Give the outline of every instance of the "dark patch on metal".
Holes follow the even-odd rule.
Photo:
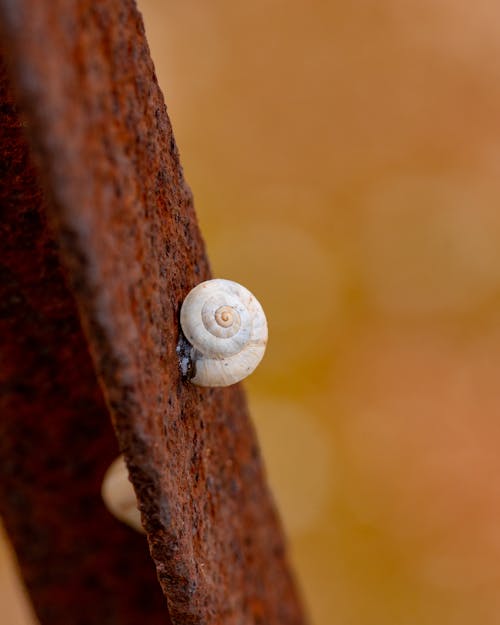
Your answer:
[[[196,361],[193,357],[193,347],[186,338],[181,329],[179,336],[176,351],[179,361],[179,366],[182,378],[187,381],[188,381],[195,377],[196,373]]]
[[[288,565],[282,531],[266,482],[258,447],[241,388],[209,389],[196,387],[182,379],[176,349],[180,330],[178,316],[181,303],[193,285],[210,277],[209,267],[161,93],[158,87],[139,15],[132,0],[0,0],[0,19],[11,64],[11,80],[27,122],[27,130],[49,201],[47,209],[94,365],[138,499],[150,549],[173,622],[180,625],[303,625],[304,620]],[[15,469],[4,469],[4,492],[12,492],[6,511],[20,509],[8,524],[24,571],[30,562],[32,548],[46,550],[57,524],[69,521],[48,499],[45,510],[53,510],[52,522],[41,517],[16,539],[15,523],[32,503],[16,482],[24,454],[40,455],[38,480],[49,480],[58,470],[67,481],[57,483],[57,489],[67,489],[68,482],[85,482],[91,507],[96,504],[95,489],[111,456],[111,442],[97,443],[106,427],[101,392],[82,356],[85,346],[71,301],[60,275],[55,245],[40,250],[39,231],[33,229],[34,249],[39,251],[42,268],[49,257],[59,282],[50,273],[28,277],[25,287],[13,285],[8,295],[14,306],[6,311],[9,342],[3,361],[14,368],[5,379],[9,389],[10,415],[18,405],[41,406],[32,413],[26,408],[20,421],[6,419],[14,431],[8,434],[1,458],[7,467],[12,455]],[[68,336],[48,335],[41,344],[35,336],[21,340],[14,353],[9,352],[19,330],[12,320],[18,296],[36,302],[23,313],[34,327],[45,306],[59,311]],[[106,565],[94,560],[86,545],[73,538],[81,560],[87,558],[88,574],[99,577]],[[60,441],[58,427],[72,432],[61,462],[51,453],[51,435]],[[125,544],[118,539],[127,576],[135,580]],[[118,619],[109,603],[100,623],[133,623]],[[102,544],[107,541],[108,517],[94,526]],[[76,607],[65,623],[92,622],[88,614],[96,605],[90,600],[86,618],[79,621]],[[71,419],[74,404],[87,406],[90,418]],[[137,549],[142,539],[120,526],[116,536],[126,536]],[[75,522],[85,516],[81,501],[69,515]],[[56,593],[50,566],[45,583],[48,593]],[[28,423],[44,415],[47,427],[34,423],[32,441]],[[57,467],[46,474],[46,452]],[[28,249],[28,267],[33,264],[29,242],[15,241]],[[55,419],[52,414],[67,401],[71,404]],[[145,613],[134,622],[158,622]],[[45,404],[40,400],[40,387],[50,394]],[[45,612],[44,624],[60,623]],[[28,287],[43,291],[33,300]],[[52,602],[67,603],[64,592]],[[42,535],[31,542],[29,531]],[[125,574],[112,568],[110,577]],[[20,195],[19,206],[31,200]]]

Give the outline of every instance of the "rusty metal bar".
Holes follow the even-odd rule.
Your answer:
[[[100,486],[105,470],[119,450],[80,324],[73,296],[66,285],[54,238],[47,223],[47,206],[31,160],[22,122],[6,81],[4,69],[0,64],[0,317],[0,513],[16,552],[23,577],[41,623],[55,625],[100,625],[104,624],[132,625],[146,621],[157,625],[169,623],[168,614],[143,538],[116,522],[102,505]]]
[[[1,194],[8,208],[3,228],[12,249],[1,249],[3,278],[2,380],[1,509],[42,623],[168,623],[152,584],[150,589],[140,538],[110,519],[98,499],[98,485],[113,448],[105,412],[109,412],[134,485],[156,571],[174,623],[208,625],[297,625],[305,623],[287,561],[282,531],[266,483],[258,446],[241,388],[209,389],[194,387],[180,377],[177,355],[179,305],[191,287],[211,274],[161,93],[157,84],[140,17],[132,0],[0,0],[4,48],[10,66],[10,81],[27,125],[27,134],[38,169],[35,173],[25,152],[8,153],[13,134],[21,146],[18,118],[2,136],[3,159],[16,173],[5,179]],[[77,606],[90,590],[80,566],[86,563],[89,580],[105,574],[110,591],[119,593],[105,605],[106,617],[75,617],[64,578],[70,567],[77,569],[74,596]],[[137,617],[138,596],[144,598],[147,586],[150,613]],[[131,596],[124,576],[134,579],[137,561],[141,578]],[[60,544],[54,537],[60,528],[75,528]],[[60,568],[50,565],[53,548],[61,555]],[[109,560],[92,557],[95,541]],[[60,260],[71,287],[65,287]],[[94,599],[107,589],[94,587]],[[47,215],[59,252],[50,236]],[[116,570],[120,560],[127,572]]]

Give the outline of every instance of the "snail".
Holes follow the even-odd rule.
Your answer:
[[[136,530],[142,532],[144,531],[141,524],[141,519],[134,490],[128,476],[128,471],[123,456],[119,456],[108,468],[104,477],[101,489],[101,495],[104,502],[109,511],[119,520]]]
[[[183,333],[190,345],[189,358],[192,370],[190,381],[196,385],[216,387],[234,384],[251,374],[260,362],[264,354],[268,335],[266,318],[261,305],[251,292],[238,283],[224,279],[212,279],[199,284],[189,292],[182,305],[180,315],[180,321]]]

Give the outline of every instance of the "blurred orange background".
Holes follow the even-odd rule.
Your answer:
[[[242,282],[261,299],[270,321],[270,345],[262,365],[247,384],[271,482],[288,533],[295,569],[314,625],[499,625],[500,621],[500,237],[500,38],[498,34],[500,7],[486,0],[359,0],[348,2],[189,0],[140,0],[150,44],[215,274]],[[6,625],[29,625],[33,619],[12,588],[16,583],[10,559],[0,554],[0,605],[12,610]]]

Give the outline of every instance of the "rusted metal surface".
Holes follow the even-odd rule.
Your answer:
[[[190,288],[211,274],[196,221],[191,194],[184,181],[164,102],[156,81],[139,14],[131,0],[0,0],[1,19],[10,60],[10,76],[28,124],[28,133],[50,203],[47,208],[100,384],[137,494],[154,564],[174,623],[214,625],[297,625],[305,623],[288,565],[281,528],[266,484],[258,446],[240,387],[203,390],[181,379],[176,353],[180,304]],[[104,431],[102,399],[88,369],[80,369],[84,344],[73,315],[73,334],[81,349],[58,338],[53,367],[68,371],[54,387],[65,397],[89,401],[94,420],[69,420],[77,431],[83,428],[82,445],[65,453],[84,455],[88,447],[100,461],[90,469],[89,498],[95,497],[97,474],[101,475],[103,458],[109,461],[109,440],[104,454],[93,441],[94,428]],[[21,562],[30,558],[30,544],[26,535],[16,547]],[[10,363],[36,347],[27,344],[7,356]],[[7,330],[15,335],[14,308],[7,306]],[[28,453],[43,455],[45,446],[32,440]],[[8,390],[11,414],[17,409],[15,392]],[[12,453],[19,463],[19,450],[5,449],[2,463]],[[29,437],[30,417],[19,420]],[[53,290],[45,305],[58,307]],[[17,385],[23,372],[21,365],[13,371]],[[10,490],[16,492],[15,474],[11,472]],[[19,402],[27,402],[21,385]],[[16,432],[10,432],[11,440],[17,443]],[[156,622],[148,617],[134,622]],[[71,359],[78,353],[77,368]],[[57,404],[57,393],[50,400]]]
[[[8,89],[0,61],[0,321],[0,512],[16,551],[23,576],[40,622],[49,625],[132,625],[144,622],[165,625],[169,623],[168,613],[144,539],[117,522],[102,505],[100,486],[106,467],[116,455],[118,447],[82,332],[73,296],[66,286],[55,243],[47,224],[45,202],[31,161],[20,118]]]

